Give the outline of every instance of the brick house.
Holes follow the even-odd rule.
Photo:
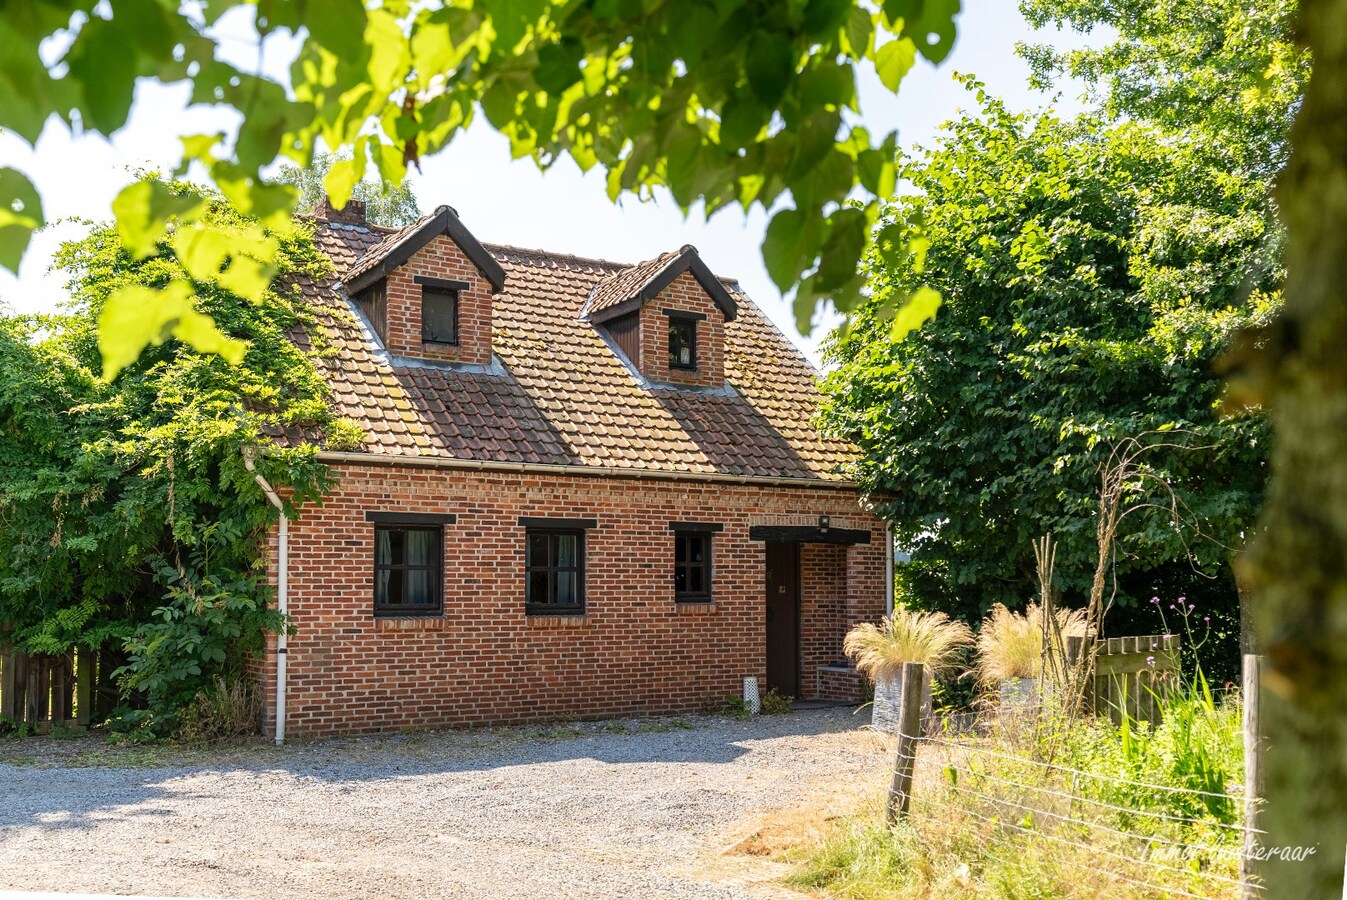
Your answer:
[[[335,268],[328,280],[297,280],[314,320],[295,336],[328,379],[335,408],[365,434],[359,450],[319,452],[338,477],[332,494],[271,534],[270,575],[297,630],[259,662],[269,732],[308,735],[584,716],[697,711],[740,693],[746,675],[795,698],[860,699],[861,682],[842,660],[841,639],[852,623],[881,617],[886,605],[886,534],[842,473],[850,448],[821,438],[810,423],[818,397],[811,365],[732,282],[713,275],[691,246],[634,266],[477,242],[448,206],[397,231],[366,224],[361,203],[338,212],[325,203],[314,211],[315,240]]]

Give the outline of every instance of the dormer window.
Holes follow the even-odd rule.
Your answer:
[[[340,287],[370,322],[385,350],[394,360],[409,359],[453,365],[491,366],[492,359],[492,297],[504,290],[506,275],[499,261],[467,231],[452,209],[443,205],[434,213],[389,234],[368,249],[341,276]]]
[[[737,316],[736,303],[728,287],[707,268],[691,245],[628,268],[612,271],[593,285],[580,315],[597,327],[635,373],[652,385],[662,388],[723,388],[726,326]]]
[[[421,287],[422,343],[448,344],[457,345],[459,341],[459,293],[470,286],[465,282],[455,281],[418,276],[415,280]]]
[[[689,316],[672,314],[669,318],[668,332],[669,338],[669,365],[671,369],[695,370],[697,366],[697,343],[696,338],[697,320]]]

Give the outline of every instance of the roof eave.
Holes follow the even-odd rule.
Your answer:
[[[504,270],[496,259],[468,230],[450,207],[444,206],[423,225],[408,235],[387,253],[378,264],[360,273],[343,285],[349,293],[355,293],[386,277],[393,270],[407,262],[410,257],[436,237],[443,235],[450,237],[489,282],[495,295],[504,289],[506,277]]]
[[[690,271],[723,314],[726,321],[733,321],[737,316],[737,303],[722,283],[702,260],[695,247],[686,244],[680,252],[642,285],[633,296],[619,303],[585,315],[586,319],[594,323],[602,323],[637,310],[649,301],[654,299],[682,274]]]

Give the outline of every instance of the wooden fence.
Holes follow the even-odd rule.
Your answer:
[[[83,727],[103,721],[117,704],[118,696],[111,675],[124,661],[122,654],[109,650],[92,651],[80,650],[59,656],[41,656],[13,652],[0,655],[0,718],[28,725],[38,732],[48,731],[52,725],[63,727]]]
[[[1105,639],[1096,642],[1093,686],[1086,694],[1096,712],[1108,714],[1114,724],[1120,724],[1124,711],[1132,720],[1156,723],[1160,717],[1161,702],[1180,677],[1180,641],[1177,635],[1149,635]],[[1068,638],[1067,657],[1078,664],[1085,646],[1082,638]]]

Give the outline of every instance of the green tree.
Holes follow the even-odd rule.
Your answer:
[[[374,224],[396,227],[408,224],[421,216],[421,210],[408,182],[404,181],[396,186],[387,186],[369,179],[363,179],[354,185],[350,198],[365,203],[367,219]],[[300,191],[295,209],[304,211],[313,209],[325,196],[324,180],[339,158],[329,153],[320,152],[315,154],[312,164],[306,167],[288,164],[282,166],[276,178],[277,182],[292,185]]]
[[[288,333],[309,323],[309,314],[295,290],[279,283],[254,304],[213,285],[199,285],[201,311],[249,348],[237,367],[171,339],[128,366],[113,384],[100,379],[96,323],[110,296],[119,291],[149,292],[185,275],[167,244],[149,257],[136,258],[112,226],[97,226],[84,239],[64,246],[57,261],[70,275],[72,306],[63,316],[30,318],[0,315],[0,604],[1,640],[33,653],[62,653],[74,647],[126,647],[131,655],[122,685],[145,696],[155,714],[170,715],[215,673],[237,672],[249,652],[258,649],[266,630],[280,628],[259,563],[258,544],[274,514],[242,462],[241,451],[283,428],[322,434],[339,443],[351,430],[328,413],[326,384]],[[314,498],[328,483],[326,469],[303,446],[271,452],[257,462],[268,477],[294,488],[293,504]],[[276,249],[283,273],[319,275],[327,264],[302,231],[291,231]],[[203,197],[211,226],[224,235],[253,225],[218,199],[178,184],[163,183],[171,195]]]
[[[895,132],[873,137],[859,122],[858,69],[871,68],[894,91],[919,54],[938,63],[951,49],[959,0],[790,0],[780,3],[733,0],[493,0],[468,4],[342,1],[252,4],[242,0],[212,0],[183,4],[43,0],[7,9],[1,23],[0,126],[32,143],[50,117],[107,135],[126,124],[137,77],[190,85],[194,102],[237,111],[237,124],[229,133],[183,135],[183,170],[197,164],[239,212],[258,220],[252,230],[225,235],[212,229],[200,200],[172,194],[149,178],[132,183],[114,202],[117,227],[133,256],[149,256],[175,220],[182,224],[169,244],[191,281],[176,279],[145,293],[110,294],[99,329],[105,376],[112,377],[146,346],[172,336],[237,363],[245,348],[191,311],[191,285],[215,281],[239,296],[257,300],[276,271],[276,244],[262,232],[284,233],[298,198],[292,185],[265,182],[261,172],[277,160],[308,166],[319,148],[339,155],[322,183],[339,207],[371,168],[387,183],[401,184],[409,164],[442,150],[479,115],[509,139],[513,155],[531,157],[544,169],[569,156],[582,170],[603,167],[611,199],[664,186],[685,211],[700,201],[707,216],[733,203],[773,211],[763,247],[768,273],[783,290],[795,287],[797,318],[807,325],[821,299],[850,309],[861,297],[857,267],[882,197],[892,192]],[[288,31],[301,39],[286,85],[222,61],[213,27],[227,12],[250,10],[259,36]],[[13,270],[42,216],[40,198],[24,174],[7,168],[0,171],[0,263]],[[859,185],[871,198],[859,206],[841,204]]]
[[[1019,49],[1033,69],[1033,84],[1048,89],[1064,74],[1083,80],[1104,114],[1115,120],[1141,121],[1201,138],[1218,146],[1228,166],[1242,168],[1267,179],[1282,169],[1289,150],[1287,136],[1309,75],[1309,54],[1294,42],[1296,0],[1117,0],[1021,0],[1020,8],[1032,26],[1068,27],[1083,32],[1112,34],[1108,41],[1063,52],[1045,44],[1022,44]]]
[[[1158,504],[1128,516],[1117,547],[1117,572],[1144,572],[1191,557],[1213,575],[1226,569],[1231,551],[1255,516],[1265,476],[1265,424],[1259,417],[1221,418],[1221,385],[1211,366],[1233,332],[1268,313],[1279,278],[1274,229],[1266,218],[1262,181],[1214,169],[1204,149],[1135,124],[1110,127],[1091,116],[1070,123],[1048,114],[1013,114],[975,84],[982,112],[953,122],[930,150],[910,157],[900,171],[913,190],[887,205],[882,221],[898,242],[920,248],[898,268],[871,257],[872,300],[827,351],[836,368],[825,381],[824,425],[856,442],[864,452],[858,473],[865,488],[887,498],[879,511],[894,523],[896,540],[913,554],[906,585],[922,602],[973,618],[997,602],[1020,605],[1034,593],[1033,539],[1050,530],[1059,539],[1057,582],[1075,605],[1082,605],[1095,569],[1098,471],[1116,440],[1153,431],[1175,447],[1158,449],[1146,459],[1152,478],[1135,483],[1130,500]],[[913,292],[924,284],[940,291],[945,299],[935,320],[907,335],[884,314],[886,295]],[[1175,491],[1185,528],[1176,531],[1162,481]]]

